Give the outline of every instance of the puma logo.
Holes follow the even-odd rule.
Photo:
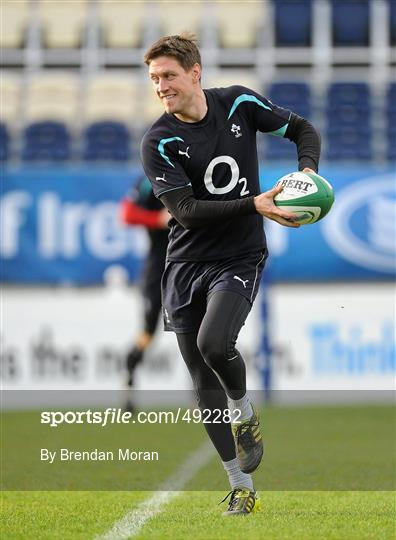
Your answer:
[[[250,280],[244,280],[242,279],[238,276],[234,275],[233,278],[239,281],[243,284],[244,288],[246,288],[246,283],[250,282],[248,281]]]
[[[184,152],[180,150],[179,149],[179,154],[182,155],[186,155],[188,159],[189,158],[190,158],[189,154],[188,153],[189,148],[188,146],[185,152]]]

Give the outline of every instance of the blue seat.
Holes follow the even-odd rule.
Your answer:
[[[345,82],[341,83],[334,83],[330,85],[328,92],[327,101],[330,106],[337,105],[353,105],[357,107],[369,107],[370,95],[370,90],[367,83],[351,82]]]
[[[306,83],[296,82],[284,82],[272,84],[268,90],[268,94],[271,101],[280,106],[288,109],[296,113],[305,118],[309,118],[311,115],[311,101],[310,88]]]
[[[387,120],[386,138],[387,140],[387,158],[390,160],[396,160],[396,83],[391,83],[388,88],[386,97],[385,112]]]
[[[9,156],[9,147],[10,137],[7,126],[3,123],[0,123],[0,161],[3,162],[8,160]]]
[[[332,14],[333,36],[333,44],[336,46],[368,46],[369,42],[369,0],[332,0]]]
[[[23,138],[22,159],[25,161],[63,161],[69,159],[71,155],[70,139],[70,135],[64,123],[49,121],[34,123],[27,127],[24,132]]]
[[[390,37],[391,45],[396,46],[396,2],[393,0],[388,1],[389,7],[390,12],[389,10]]]
[[[124,124],[119,122],[104,121],[102,122],[97,122],[91,125],[85,130],[84,139],[85,139],[84,146],[83,158],[88,161],[98,161],[102,160],[111,161],[128,161],[131,157],[131,138],[129,130]]]
[[[264,157],[269,160],[296,160],[297,156],[296,146],[287,139],[285,139],[273,136],[269,136],[265,137],[265,144],[266,142]]]
[[[366,83],[347,82],[343,83],[333,83],[328,90],[326,110],[327,124],[327,159],[371,159],[372,155],[371,138],[372,140],[371,122],[370,89]]]
[[[274,0],[275,18],[275,37],[277,46],[300,46],[307,47],[311,45],[311,0]]]
[[[396,110],[396,83],[391,83],[388,88],[387,92],[386,101],[386,108],[388,112]]]
[[[327,159],[362,159],[367,160],[372,158],[371,137],[371,131],[367,125],[367,127],[359,126],[352,126],[340,128],[338,125],[332,125],[327,130]]]

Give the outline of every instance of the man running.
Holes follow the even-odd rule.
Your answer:
[[[297,228],[294,215],[275,206],[273,200],[281,186],[260,194],[256,135],[257,131],[288,138],[296,144],[299,170],[317,172],[320,150],[320,139],[312,125],[297,115],[274,104],[253,90],[240,86],[224,88],[201,89],[202,67],[200,53],[192,36],[182,34],[160,38],[146,53],[145,60],[155,92],[163,104],[165,112],[145,134],[141,146],[143,167],[156,195],[171,213],[169,245],[162,283],[162,295],[165,329],[176,333],[179,348],[192,377],[200,408],[230,410],[236,423],[205,423],[208,434],[220,456],[230,481],[231,497],[226,515],[248,514],[258,509],[259,501],[250,475],[260,464],[263,452],[258,417],[246,393],[246,371],[244,361],[235,346],[239,332],[245,321],[257,293],[267,253],[262,215],[285,226]]]

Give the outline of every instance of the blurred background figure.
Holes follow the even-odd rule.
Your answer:
[[[154,195],[149,180],[143,176],[136,184],[128,196],[123,199],[120,208],[122,221],[128,225],[140,225],[146,228],[149,239],[149,249],[142,275],[141,290],[144,304],[142,317],[143,321],[143,328],[135,339],[135,343],[126,355],[127,383],[128,389],[132,389],[134,385],[135,370],[142,361],[146,350],[152,341],[157,327],[162,304],[161,299],[161,278],[164,270],[168,240],[168,223],[170,216],[168,212]],[[132,391],[128,396],[125,406],[126,410],[132,411],[135,407]]]

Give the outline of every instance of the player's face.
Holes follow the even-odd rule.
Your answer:
[[[197,63],[191,70],[187,71],[181,66],[177,60],[171,57],[161,56],[151,61],[149,67],[149,75],[154,87],[155,91],[162,102],[167,113],[172,114],[182,114],[189,109],[193,103],[195,95],[195,86],[199,83],[200,71],[200,67]]]

